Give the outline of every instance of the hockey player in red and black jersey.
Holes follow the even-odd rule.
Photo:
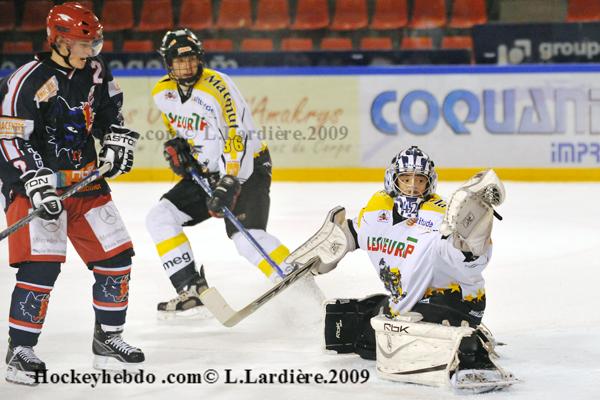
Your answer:
[[[37,370],[45,369],[45,365],[33,351],[42,329],[51,292],[66,256],[67,237],[94,275],[93,296],[95,323],[93,338],[94,367],[101,369],[139,368],[144,358],[142,351],[126,343],[121,337],[128,303],[128,289],[133,249],[128,233],[111,198],[109,187],[104,179],[99,179],[85,187],[76,194],[61,201],[58,196],[70,186],[80,181],[101,165],[110,162],[111,168],[103,177],[112,178],[130,171],[133,163],[133,153],[139,134],[124,127],[121,112],[123,96],[109,69],[99,55],[102,45],[102,25],[93,13],[78,3],[71,2],[53,7],[47,18],[47,31],[51,52],[39,54],[34,60],[22,66],[0,84],[0,200],[5,208],[7,224],[11,225],[28,214],[30,209],[43,208],[42,216],[9,236],[9,264],[18,269],[9,314],[9,342],[6,379],[14,383],[36,384],[34,377]],[[98,156],[94,147],[97,139],[102,146]]]

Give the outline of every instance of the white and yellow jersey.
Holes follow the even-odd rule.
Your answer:
[[[256,133],[250,110],[246,102],[230,77],[218,71],[204,68],[201,77],[193,87],[190,96],[184,103],[178,91],[176,82],[167,75],[156,84],[152,91],[154,102],[161,112],[163,120],[170,134],[184,138],[193,146],[195,158],[211,172],[218,172],[222,175],[227,174],[237,176],[241,183],[248,179],[253,171],[253,157],[265,149],[267,145],[260,141]]]
[[[375,193],[353,222],[360,248],[366,251],[376,271],[390,294],[390,306],[393,312],[398,313],[407,312],[430,291],[441,289],[461,290],[464,300],[470,300],[483,296],[484,280],[481,274],[491,256],[491,245],[488,253],[472,261],[465,261],[465,255],[453,246],[451,239],[444,239],[438,229],[443,219],[446,207],[445,201],[436,194],[430,199],[422,204],[418,213],[418,218],[401,221],[399,216],[394,211],[394,201],[385,191]]]

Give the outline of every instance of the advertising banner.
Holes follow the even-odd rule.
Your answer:
[[[353,76],[268,76],[264,77],[233,77],[236,83],[252,110],[257,136],[268,144],[275,165],[280,168],[325,168],[358,166],[360,143],[357,78]],[[125,95],[123,111],[126,124],[131,126],[142,134],[136,154],[136,168],[162,168],[166,166],[162,154],[163,142],[169,139],[158,110],[154,105],[151,95],[152,87],[161,77],[119,78],[119,83]]]
[[[413,144],[421,146],[442,166],[448,168],[490,167],[509,168],[600,167],[600,83],[597,73],[512,73],[508,74],[480,73],[457,74],[377,76],[364,76],[360,78],[361,117],[361,166],[384,167],[399,149]]]
[[[549,23],[529,24],[489,24],[474,26],[473,31],[474,49],[476,64],[498,64],[547,63],[581,63],[600,62],[600,23]]]

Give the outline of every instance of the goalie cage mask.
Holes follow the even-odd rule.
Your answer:
[[[393,198],[397,206],[398,213],[405,218],[415,218],[422,203],[429,199],[435,193],[437,182],[437,174],[434,167],[434,163],[429,156],[416,146],[413,146],[400,152],[393,158],[390,166],[386,169],[384,181],[385,192]],[[411,174],[423,176],[427,178],[427,185],[425,191],[419,196],[403,193],[398,185],[397,180],[401,174]]]

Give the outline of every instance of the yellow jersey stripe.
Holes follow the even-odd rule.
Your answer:
[[[176,82],[171,79],[168,75],[165,75],[156,83],[152,90],[151,94],[153,97],[157,94],[165,90],[177,90],[177,86]]]
[[[441,214],[444,214],[446,210],[446,203],[439,195],[435,194],[434,194],[431,199],[430,199],[422,205],[420,209],[424,211],[430,211],[437,212]]]
[[[187,242],[189,242],[187,236],[182,232],[176,236],[158,243],[156,246],[159,256],[161,257],[165,254],[174,249]]]
[[[212,95],[218,101],[221,108],[223,117],[229,129],[227,135],[225,147],[225,152],[230,154],[231,160],[237,160],[237,155],[238,151],[243,152],[243,147],[239,149],[235,148],[243,145],[242,141],[236,141],[238,121],[237,118],[237,110],[229,89],[224,79],[214,70],[205,69],[201,78],[195,86],[198,90],[202,90]]]
[[[272,251],[269,255],[274,262],[278,265],[280,265],[290,253],[289,249],[285,245],[281,245]],[[263,274],[269,277],[274,271],[270,264],[263,258],[259,264],[258,263],[258,267],[262,272]]]

